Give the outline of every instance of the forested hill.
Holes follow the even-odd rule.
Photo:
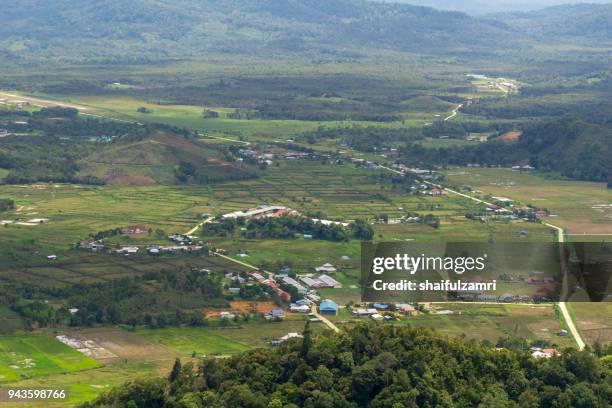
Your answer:
[[[362,0],[60,0],[3,0],[0,16],[0,54],[12,60],[48,59],[104,61],[116,59],[148,60],[205,56],[211,53],[267,54],[296,53],[303,55],[334,55],[345,58],[351,58],[369,50],[385,49],[429,53],[462,52],[469,51],[489,52],[502,40],[505,47],[522,43],[522,35],[499,22],[470,17],[465,14],[403,4],[375,3]]]
[[[303,339],[292,340],[276,349],[259,349],[229,358],[205,358],[199,366],[175,364],[168,378],[135,380],[103,395],[85,407],[148,407],[267,408],[402,408],[432,407],[525,408],[552,407],[595,408],[609,407],[612,400],[610,356],[599,358],[588,352],[579,352],[574,349],[563,350],[560,357],[536,360],[523,350],[496,349],[489,345],[457,338],[449,339],[426,329],[414,329],[389,325],[379,326],[358,325],[341,334],[322,334],[313,338],[306,328]]]
[[[551,7],[536,11],[528,12],[505,13],[488,16],[506,24],[519,31],[523,32],[531,37],[545,41],[571,39],[578,41],[585,42],[598,40],[602,46],[612,44],[612,4],[569,4],[560,6]]]

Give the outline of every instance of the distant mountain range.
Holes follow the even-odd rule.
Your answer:
[[[609,4],[611,0],[371,0],[376,2],[395,3],[399,3],[416,5],[430,7],[443,10],[461,11],[473,15],[481,15],[493,13],[524,11],[534,11],[553,6],[583,3],[594,4]]]
[[[531,36],[543,40],[554,38],[560,39],[569,38],[584,41],[603,41],[602,45],[612,43],[612,4],[601,5],[585,4],[574,4],[547,8],[532,12],[525,12],[503,13],[489,16]]]
[[[357,0],[55,0],[4,0],[0,17],[0,57],[14,61],[27,61],[32,59],[93,61],[106,60],[136,61],[177,58],[197,58],[211,54],[270,55],[293,53],[301,55],[331,55],[343,58],[353,58],[373,50],[387,50],[433,54],[474,52],[491,53],[500,48],[528,47],[535,41],[557,41],[552,36],[587,39],[609,38],[610,6],[585,5],[573,7],[558,7],[528,14],[495,15],[487,18],[477,18],[460,13],[402,4],[380,3]]]

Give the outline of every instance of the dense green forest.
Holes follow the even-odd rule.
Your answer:
[[[274,350],[258,349],[224,359],[206,358],[197,364],[176,362],[167,378],[136,379],[101,396],[83,407],[94,407],[269,408],[348,408],[369,407],[374,408],[427,407],[532,408],[545,407],[590,408],[609,407],[612,402],[612,362],[609,356],[601,358],[589,352],[581,352],[571,349],[562,350],[559,357],[536,360],[523,349],[495,349],[491,345],[458,338],[447,338],[430,330],[387,325],[368,325],[360,324],[338,334],[313,334],[308,326],[304,329],[304,338],[287,342]]]
[[[416,143],[409,144],[399,152],[406,161],[426,166],[434,164],[441,165],[455,164],[464,165],[469,164],[510,166],[521,164],[530,164],[540,170],[558,173],[565,177],[586,180],[607,182],[610,178],[612,170],[609,159],[612,153],[612,140],[609,126],[589,123],[579,119],[566,118],[560,120],[529,125],[525,127],[523,135],[515,142],[493,141],[473,146],[441,148],[426,148]]]
[[[208,53],[274,54],[280,51],[305,55],[334,54],[342,58],[354,58],[361,50],[381,47],[399,50],[428,50],[434,53],[471,47],[487,52],[487,48],[514,31],[489,20],[472,18],[460,13],[444,12],[428,8],[394,4],[377,4],[360,0],[313,0],[291,1],[259,0],[231,0],[209,1],[179,0],[171,2],[144,0],[128,2],[106,0],[102,3],[93,0],[21,1],[4,1],[0,24],[0,50],[12,60],[47,59],[52,61],[58,57],[79,61],[105,61],[142,62],[161,59],[193,57]]]

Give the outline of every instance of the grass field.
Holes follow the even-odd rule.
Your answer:
[[[235,354],[245,350],[249,347],[248,346],[231,340],[205,329],[197,328],[169,328],[160,330],[144,329],[140,329],[135,332],[150,341],[164,346],[184,354],[190,354],[194,352],[198,355],[222,355]]]
[[[509,335],[525,338],[529,340],[544,339],[560,347],[573,346],[572,338],[556,336],[557,332],[562,328],[552,306],[553,305],[500,305],[436,304],[438,310],[451,310],[454,314],[426,314],[405,319],[401,323],[409,324],[416,327],[431,327],[442,333],[454,336],[464,336],[481,340],[487,340],[494,343],[501,337]]]
[[[89,108],[91,113],[103,116],[144,123],[162,123],[195,130],[214,135],[233,136],[248,140],[259,139],[270,140],[277,138],[284,140],[288,137],[312,130],[320,126],[332,127],[345,126],[349,124],[368,126],[399,126],[400,122],[390,123],[355,121],[307,121],[295,120],[231,119],[226,116],[236,109],[229,107],[205,107],[185,105],[159,104],[130,97],[78,96],[69,98],[55,95],[35,95],[51,100],[67,102]],[[402,126],[421,123],[432,115],[414,114],[408,115]],[[219,118],[203,118],[203,108],[213,110],[219,113]],[[151,113],[140,113],[136,111],[140,106],[148,109]]]
[[[50,336],[39,334],[25,334],[21,335],[4,336],[0,337],[0,382],[12,381],[24,378],[84,370],[99,367],[99,363],[62,343]]]
[[[507,169],[458,168],[446,171],[446,175],[450,182],[457,185],[468,185],[485,193],[495,196],[505,196],[519,201],[523,204],[531,204],[538,207],[548,208],[552,215],[547,220],[568,230],[571,239],[579,241],[582,234],[612,234],[612,190],[606,188],[605,183],[599,183],[551,179],[535,174],[523,174]],[[577,234],[574,238],[571,234]]]
[[[576,324],[579,331],[587,343],[593,345],[598,342],[603,345],[612,343],[612,303],[608,302],[597,303],[585,302],[574,302],[569,304],[568,308]]]

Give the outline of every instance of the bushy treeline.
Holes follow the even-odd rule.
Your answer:
[[[247,239],[292,239],[299,235],[308,235],[315,239],[334,241],[347,241],[353,238],[364,240],[371,240],[374,234],[373,228],[365,220],[357,219],[346,227],[339,224],[325,224],[314,221],[310,218],[294,216],[283,216],[279,217],[264,217],[252,219],[247,222],[243,220],[225,219],[215,223],[210,223],[203,226],[204,235],[228,236],[233,234],[239,225],[246,225],[246,230],[242,232]]]
[[[559,173],[563,176],[576,179],[605,182],[611,179],[612,165],[609,159],[612,155],[612,140],[609,136],[612,129],[609,125],[589,123],[579,119],[566,118],[559,120],[540,123],[526,126],[522,135],[518,141],[514,142],[493,141],[472,146],[437,148],[426,148],[418,144],[408,144],[401,152],[400,156],[408,162],[426,165],[436,164],[444,166],[449,164],[462,165],[473,163],[483,165],[496,165],[509,166],[528,163],[540,170]]]
[[[102,324],[125,324],[133,326],[144,324],[154,327],[162,327],[168,325],[193,324],[198,321],[189,310],[209,306],[226,306],[227,302],[223,295],[223,274],[209,274],[198,269],[186,268],[185,269],[148,272],[141,277],[126,278],[91,284],[78,284],[52,288],[38,288],[34,289],[24,286],[0,289],[0,301],[25,318],[30,327],[83,326],[92,326]],[[64,306],[59,308],[50,305],[49,298]],[[79,309],[71,314],[69,309]]]
[[[88,184],[104,184],[94,177],[82,177],[78,175],[79,167],[77,163],[80,159],[86,156],[94,150],[94,145],[87,142],[66,139],[50,136],[28,136],[8,137],[0,139],[0,167],[10,171],[3,181],[7,184],[18,184],[34,182],[70,182]]]
[[[371,152],[387,148],[408,141],[414,141],[422,139],[423,135],[418,131],[405,129],[406,128],[351,126],[353,127],[324,128],[322,127],[314,131],[308,132],[300,136],[300,140],[313,144],[322,139],[340,139],[341,144],[348,146],[358,151]]]
[[[371,226],[363,220],[359,219],[345,227],[339,224],[331,224],[327,225],[320,222],[314,222],[311,218],[295,217],[266,217],[252,220],[248,222],[244,234],[246,238],[270,238],[285,239],[294,238],[296,234],[303,234],[312,236],[313,239],[319,239],[333,241],[348,241],[351,237],[367,240],[372,239],[374,232]]]
[[[15,206],[14,201],[10,199],[0,199],[0,212],[9,210],[14,208]]]
[[[477,122],[447,121],[437,120],[429,126],[423,128],[422,132],[425,137],[436,137],[446,136],[450,138],[462,139],[466,137],[471,133],[483,133],[488,132],[496,134],[500,134],[513,128],[513,124],[502,124]]]
[[[608,408],[612,402],[612,362],[609,356],[601,359],[587,351],[581,352],[574,349],[561,350],[561,356],[545,359],[533,359],[528,352],[494,348],[490,345],[461,338],[448,338],[424,328],[417,329],[404,326],[359,324],[338,334],[328,333],[313,335],[309,327],[304,330],[304,338],[287,342],[275,349],[258,349],[225,359],[205,358],[198,365],[176,362],[167,378],[136,379],[105,393],[92,402],[84,404],[84,408],[100,407],[245,408],[402,408],[444,407],[513,408]]]

